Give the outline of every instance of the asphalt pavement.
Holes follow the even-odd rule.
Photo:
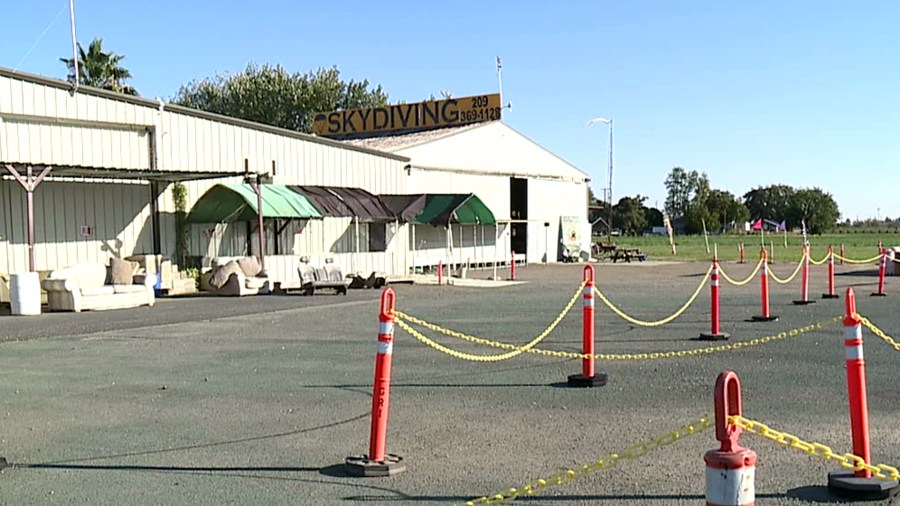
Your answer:
[[[347,297],[330,295],[160,299],[154,308],[20,318],[0,314],[0,454],[13,465],[0,472],[0,504],[133,505],[457,504],[595,462],[600,457],[668,433],[713,411],[713,383],[722,370],[735,370],[742,383],[744,415],[843,453],[851,449],[842,329],[832,321],[843,312],[846,287],[858,292],[858,310],[891,336],[900,336],[900,282],[889,277],[885,297],[869,297],[878,282],[873,267],[841,266],[835,280],[842,299],[822,300],[825,267],[814,267],[809,287],[816,304],[798,306],[799,281],[783,286],[773,283],[771,310],[780,320],[763,324],[747,321],[761,312],[757,281],[738,288],[722,282],[722,330],[731,333],[731,345],[823,322],[825,327],[756,346],[686,358],[598,361],[595,368],[610,376],[607,386],[590,389],[567,388],[566,377],[581,371],[580,360],[529,354],[487,364],[458,359],[425,344],[396,328],[386,450],[405,458],[407,471],[390,478],[355,478],[343,472],[345,457],[367,453],[380,291],[351,291]],[[473,336],[515,344],[526,343],[545,329],[576,292],[582,279],[582,264],[518,268],[521,284],[494,288],[396,285],[397,309]],[[704,505],[704,452],[718,446],[712,429],[644,455],[516,501],[536,505]],[[626,313],[642,320],[662,319],[680,307],[704,278],[708,264],[597,264],[597,287]],[[745,433],[740,442],[757,452],[757,505],[842,504],[825,490],[827,473],[839,467]],[[709,294],[705,286],[696,303],[671,324],[649,328],[626,323],[597,301],[597,353],[628,354],[694,349],[722,344],[694,340],[709,329]],[[900,466],[900,353],[865,331],[872,460]],[[581,301],[538,348],[576,353],[581,347]],[[423,330],[424,335],[451,349],[485,356],[504,352]],[[735,280],[750,274],[751,265],[722,265]],[[782,278],[793,272],[792,265],[776,264],[771,269]]]

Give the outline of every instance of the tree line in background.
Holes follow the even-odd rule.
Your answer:
[[[664,183],[667,193],[664,209],[676,227],[686,234],[715,233],[744,232],[744,223],[761,218],[778,223],[785,222],[787,229],[798,229],[804,223],[808,232],[814,234],[829,232],[837,227],[840,216],[838,205],[830,194],[818,188],[796,188],[781,184],[754,188],[739,198],[728,191],[712,188],[707,174],[676,167],[670,171]],[[613,227],[626,235],[639,235],[655,227],[663,226],[663,212],[645,205],[647,198],[638,195],[634,197],[622,197],[613,207]],[[602,210],[607,204],[597,201],[591,192],[591,203],[589,217],[592,223],[603,222],[606,216]]]
[[[280,65],[257,65],[251,62],[243,71],[232,74],[220,74],[183,85],[171,100],[175,104],[310,134],[315,113],[335,110],[381,106],[388,103],[388,97],[380,85],[371,86],[368,80],[343,80],[337,67],[323,68],[305,73],[288,71]],[[105,49],[101,38],[94,38],[86,51],[77,43],[79,73],[77,77],[79,85],[90,86],[132,95],[138,95],[137,89],[125,82],[133,76],[122,64],[124,56]],[[74,58],[60,58],[68,70],[68,81],[74,83],[76,79]]]

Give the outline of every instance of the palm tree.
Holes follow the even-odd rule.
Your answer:
[[[102,45],[102,38],[95,38],[90,44],[86,53],[81,45],[77,43],[79,71],[79,84],[105,89],[130,95],[138,95],[137,91],[131,86],[122,82],[132,77],[131,72],[119,64],[126,56],[104,51]],[[75,83],[75,71],[74,58],[59,58],[69,69],[68,82]]]

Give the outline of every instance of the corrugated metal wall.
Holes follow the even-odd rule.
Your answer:
[[[359,187],[374,193],[406,193],[406,162],[393,156],[375,154],[291,134],[286,134],[175,112],[165,107],[135,104],[121,100],[78,93],[73,97],[66,89],[0,75],[0,162],[41,165],[82,166],[123,169],[153,169],[152,145],[156,144],[156,170],[184,172],[244,172],[245,160],[250,171],[272,173],[274,161],[274,183]],[[81,261],[108,258],[104,240],[112,240],[119,251],[151,252],[152,246],[149,218],[150,187],[146,186],[44,182],[36,193],[38,269],[53,269]],[[0,219],[0,272],[14,272],[27,268],[27,249],[24,238],[24,193],[15,182],[2,182],[3,209]],[[338,241],[337,251],[347,251],[346,224],[330,223],[326,225],[314,223],[295,240],[292,234],[284,236],[283,244],[297,243],[296,251]],[[244,227],[223,228],[215,237],[223,243],[211,248],[202,227],[193,227],[190,240],[191,253],[202,256],[214,251],[245,251],[246,244]],[[162,254],[175,256],[175,210],[171,184],[161,183],[159,201]],[[218,182],[239,182],[241,177],[187,182],[188,210],[206,190]],[[406,266],[392,254],[374,253],[373,265],[388,262],[389,273],[406,273]],[[81,239],[78,228],[91,222],[104,239]],[[405,252],[409,245],[404,232],[392,241],[393,247]],[[368,245],[367,235],[360,236],[364,245]],[[56,223],[54,216],[67,220]]]
[[[130,184],[69,183],[43,182],[35,192],[35,266],[37,270],[48,270],[88,261],[107,262],[110,257],[121,257],[152,251],[149,199],[149,186]],[[26,195],[17,182],[7,180],[0,183],[0,201],[3,207],[0,216],[0,272],[12,273],[28,270],[27,232],[25,215]]]

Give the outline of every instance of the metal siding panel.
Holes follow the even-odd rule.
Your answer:
[[[12,159],[12,160],[21,162],[26,160],[27,155],[26,154],[31,152],[31,141],[29,133],[29,130],[20,124],[16,124],[16,138],[19,140],[17,144],[17,150]]]
[[[12,90],[11,88],[13,80],[4,77],[0,77],[0,112],[12,113],[11,106],[14,102],[12,95]],[[0,269],[3,269],[2,264],[0,264]]]
[[[32,85],[27,87],[30,90],[33,114],[40,116],[45,116],[47,113],[47,106],[45,94],[45,87],[37,85]]]
[[[32,114],[33,98],[28,91],[29,86],[27,84],[20,81],[14,80],[12,85],[13,89],[13,112],[19,114]]]
[[[202,170],[199,166],[196,147],[198,138],[198,120],[186,117],[185,122],[186,130],[184,134],[186,137],[186,144],[187,161],[185,168],[192,171],[198,171]]]

